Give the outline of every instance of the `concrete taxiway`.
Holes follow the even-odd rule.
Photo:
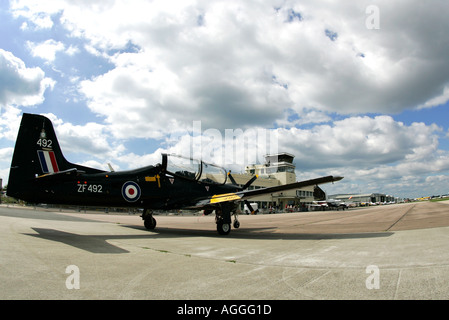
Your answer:
[[[0,299],[211,299],[215,300],[236,299],[449,299],[449,202],[427,202],[373,207],[354,210],[248,216],[240,215],[241,228],[233,231],[228,237],[216,234],[214,216],[155,216],[159,227],[153,232],[145,231],[140,216],[64,212],[0,206]]]

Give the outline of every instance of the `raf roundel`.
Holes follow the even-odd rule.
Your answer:
[[[122,195],[126,201],[130,202],[134,202],[138,200],[140,198],[141,192],[139,185],[137,183],[130,181],[127,182],[122,185]]]

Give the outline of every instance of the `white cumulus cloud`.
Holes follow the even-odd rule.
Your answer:
[[[320,1],[182,1],[176,3],[163,1],[134,1],[131,7],[127,1],[102,2],[90,1],[82,5],[68,1],[34,3],[23,0],[15,4],[16,15],[51,16],[60,11],[60,22],[73,36],[85,39],[96,53],[108,57],[116,65],[115,70],[84,83],[81,91],[91,102],[89,106],[93,112],[106,116],[111,124],[131,128],[151,132],[150,125],[157,131],[161,121],[159,111],[163,109],[168,118],[175,118],[180,126],[195,120],[202,120],[215,127],[271,126],[275,121],[282,121],[287,109],[301,117],[303,110],[347,114],[374,112],[379,113],[397,113],[403,110],[447,102],[447,88],[449,84],[448,41],[445,30],[449,30],[449,23],[445,15],[449,8],[449,3],[435,0],[425,5],[418,1],[376,1],[380,19],[379,29],[368,29],[366,8],[373,3],[367,0],[348,3]],[[117,117],[113,114],[133,112],[139,110],[140,120],[132,116]],[[120,51],[131,45],[139,49],[132,53]],[[117,96],[125,91],[123,101],[116,101]],[[122,61],[131,59],[136,61],[125,66]],[[311,123],[306,120],[297,123]]]
[[[22,60],[16,57],[10,52],[0,49],[0,105],[16,105],[29,106],[39,104],[44,101],[44,94],[45,90],[54,86],[54,82],[52,79],[45,77],[45,73],[38,67],[28,68]]]
[[[40,43],[36,43],[28,41],[27,45],[33,56],[38,57],[45,60],[50,62],[54,61],[56,57],[56,53],[64,50],[65,46],[62,42],[53,40],[54,39],[50,39]]]

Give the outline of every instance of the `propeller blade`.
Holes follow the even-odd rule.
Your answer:
[[[230,178],[232,184],[234,185],[238,185],[235,180],[231,174],[230,170],[228,173],[228,177]]]
[[[243,187],[243,190],[247,189],[258,177],[258,175],[253,176]]]
[[[251,214],[254,214],[254,210],[252,206],[250,204],[248,200],[244,200],[244,202],[248,209],[250,210]]]

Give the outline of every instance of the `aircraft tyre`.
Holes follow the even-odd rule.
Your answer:
[[[156,224],[156,218],[155,220],[152,216],[147,218],[144,221],[144,225],[147,230],[154,230],[156,226],[157,222]]]
[[[237,220],[235,220],[233,224],[234,228],[237,229],[240,227],[240,222]]]
[[[217,230],[220,235],[228,235],[230,233],[231,229],[231,224],[227,223],[222,223],[224,222],[220,221],[218,222],[217,223]]]

